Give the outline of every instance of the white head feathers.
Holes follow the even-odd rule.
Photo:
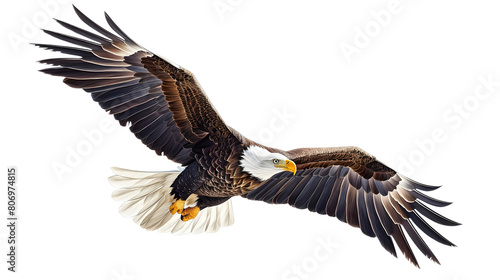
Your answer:
[[[274,175],[283,171],[284,169],[276,168],[273,160],[288,160],[284,155],[277,153],[272,153],[265,149],[261,147],[253,145],[244,150],[242,159],[240,161],[240,165],[243,169],[243,171],[248,173],[262,181],[264,181],[270,178]]]

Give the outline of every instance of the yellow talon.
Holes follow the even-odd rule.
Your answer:
[[[179,213],[180,215],[184,209],[185,201],[180,199],[178,199],[171,205],[169,209],[171,214],[174,215],[175,213]]]
[[[193,219],[197,216],[200,211],[200,208],[197,206],[193,206],[195,207],[190,207],[183,210],[181,214],[183,216],[181,217],[182,221],[187,221]]]

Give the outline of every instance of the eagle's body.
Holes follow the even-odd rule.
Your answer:
[[[119,210],[147,229],[181,233],[215,231],[220,227],[232,224],[234,218],[229,198],[236,196],[278,204],[287,204],[321,214],[332,216],[362,230],[365,235],[378,238],[382,246],[396,256],[393,240],[410,261],[418,265],[404,232],[408,235],[422,253],[437,262],[437,259],[415,229],[414,224],[430,237],[443,244],[454,245],[430,226],[419,214],[435,222],[446,225],[458,224],[436,213],[423,203],[441,207],[450,203],[429,197],[421,192],[438,188],[410,180],[378,161],[371,155],[356,147],[320,148],[307,148],[284,151],[261,145],[246,138],[227,125],[217,113],[193,75],[188,71],[150,52],[133,41],[106,15],[107,21],[117,35],[96,24],[75,8],[79,17],[99,35],[58,20],[63,26],[85,38],[84,39],[50,31],[44,32],[80,47],[71,47],[41,44],[37,46],[78,57],[49,59],[40,62],[57,66],[42,70],[46,73],[65,77],[64,82],[72,87],[81,88],[90,93],[96,102],[124,126],[130,124],[130,129],[142,142],[159,155],[163,155],[185,167],[182,172],[143,172],[114,168],[116,175],[110,178],[111,184],[121,187],[112,197],[125,202]],[[177,213],[181,214],[181,219],[174,218]]]

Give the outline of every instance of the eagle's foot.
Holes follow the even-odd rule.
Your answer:
[[[185,201],[181,199],[178,199],[171,205],[169,209],[171,214],[174,215],[176,213],[182,214],[180,213],[182,213],[184,209]]]
[[[197,206],[193,206],[195,207],[190,207],[183,210],[181,214],[183,216],[181,217],[182,221],[187,221],[193,219],[197,216],[200,211],[200,208]]]

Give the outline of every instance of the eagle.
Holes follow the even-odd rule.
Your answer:
[[[330,216],[361,230],[365,235],[376,238],[389,253],[396,256],[395,243],[410,262],[419,267],[407,236],[425,256],[437,263],[439,262],[416,228],[438,242],[450,246],[456,246],[428,224],[427,219],[442,225],[453,226],[460,224],[435,212],[428,205],[442,207],[451,204],[429,196],[424,192],[433,191],[439,187],[420,183],[398,173],[358,147],[302,148],[286,151],[265,146],[245,137],[226,124],[217,112],[193,74],[176,64],[149,51],[135,42],[120,29],[105,12],[105,18],[112,32],[100,26],[74,7],[76,14],[93,32],[56,19],[57,23],[80,36],[73,36],[47,30],[42,31],[73,46],[34,44],[39,47],[69,55],[63,58],[52,58],[39,61],[52,67],[40,71],[47,74],[64,77],[63,82],[71,87],[83,89],[123,126],[129,126],[130,131],[155,153],[183,166],[182,170],[159,172],[143,172],[113,167],[115,175],[109,178],[112,185],[119,187],[112,195],[115,200],[124,201],[119,210],[123,214],[130,217],[144,229],[178,234],[189,233],[214,232],[235,222],[230,198],[237,196],[273,204],[288,204],[296,208]]]

